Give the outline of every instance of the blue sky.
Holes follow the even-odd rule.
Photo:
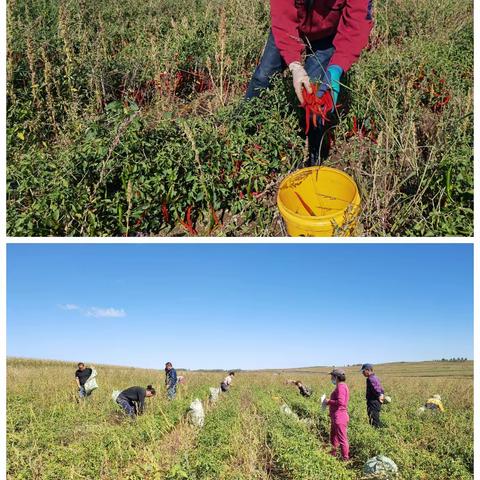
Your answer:
[[[7,248],[7,355],[160,368],[167,361],[184,368],[272,368],[433,359],[456,356],[473,357],[473,246],[462,244],[205,244],[10,244]]]

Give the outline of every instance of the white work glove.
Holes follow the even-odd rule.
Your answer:
[[[321,404],[323,409],[326,409],[327,405],[327,401],[326,396],[324,393],[321,398]]]
[[[292,62],[289,66],[290,71],[292,72],[293,80],[293,85],[297,96],[300,102],[303,103],[302,87],[305,87],[308,93],[311,93],[312,91],[310,84],[310,80],[307,73],[301,63],[297,61],[298,62]]]

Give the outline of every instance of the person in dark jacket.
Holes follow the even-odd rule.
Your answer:
[[[295,381],[294,384],[298,387],[299,391],[300,394],[304,397],[310,397],[312,393],[310,389],[301,382],[299,381]]]
[[[369,422],[373,427],[377,428],[381,427],[380,416],[381,409],[384,399],[384,390],[378,377],[374,373],[372,364],[363,364],[361,370],[363,376],[366,377],[366,393],[367,411]]]
[[[302,92],[304,88],[311,94],[311,82],[321,83],[316,96],[322,97],[328,89],[331,93],[335,105],[337,103],[342,74],[348,71],[353,63],[357,61],[362,51],[366,47],[373,24],[372,15],[372,0],[270,0],[271,20],[271,29],[260,62],[255,71],[249,85],[245,98],[250,99],[259,95],[262,89],[269,87],[272,77],[288,67],[292,74],[294,90],[300,102],[303,103]],[[319,163],[320,148],[324,129],[319,121],[319,126],[310,129],[308,134],[309,154],[308,165],[314,165]]]
[[[176,396],[177,380],[177,374],[171,362],[167,362],[165,365],[165,383],[167,390],[167,396],[169,400],[173,400]]]
[[[148,385],[146,389],[138,386],[131,387],[121,392],[117,397],[116,402],[124,411],[129,417],[134,417],[143,413],[145,405],[145,399],[153,396],[157,393],[152,385]]]
[[[83,362],[77,364],[78,368],[75,373],[75,379],[78,389],[78,393],[80,398],[84,398],[90,395],[92,392],[87,393],[84,386],[86,382],[92,374],[92,368],[87,368]]]

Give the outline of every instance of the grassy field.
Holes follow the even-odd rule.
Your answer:
[[[300,111],[294,98],[290,78],[279,77],[271,91],[239,111],[239,104],[266,40],[269,24],[269,3],[265,0],[198,0],[82,1],[60,0],[9,0],[7,8],[8,55],[7,60],[8,101],[7,134],[8,235],[156,236],[163,235],[273,236],[286,234],[276,207],[276,188],[285,174],[304,165],[305,145]],[[330,154],[325,164],[343,169],[355,178],[363,198],[360,236],[409,236],[472,235],[473,231],[473,14],[473,3],[453,0],[379,0],[374,3],[376,24],[367,50],[345,79],[340,116],[329,131]]]
[[[277,371],[239,372],[229,393],[222,396],[216,404],[208,405],[208,386],[218,386],[224,375],[220,372],[185,372],[187,382],[181,386],[176,401],[168,402],[163,394],[148,400],[146,413],[133,422],[123,418],[110,397],[112,390],[151,383],[161,388],[163,371],[97,365],[99,387],[86,402],[78,403],[73,379],[75,365],[61,362],[7,359],[7,479],[108,479],[269,480],[360,479],[363,462],[373,456],[383,453],[395,461],[401,473],[398,478],[408,480],[464,480],[473,478],[473,363],[432,362],[415,364],[406,363],[380,365],[377,370],[387,392],[394,401],[383,410],[384,429],[377,431],[368,426],[364,397],[364,379],[356,367],[347,368],[347,381],[351,390],[349,434],[352,460],[346,464],[328,455],[329,419],[318,403],[320,396],[333,390],[325,367]],[[206,407],[205,426],[201,429],[190,426],[185,415],[190,402],[197,397],[203,400]],[[420,416],[417,411],[429,396],[437,393],[443,396],[446,413]],[[284,381],[292,378],[302,380],[314,389],[313,398],[305,399]],[[279,410],[282,403],[287,403],[299,418],[288,416]]]

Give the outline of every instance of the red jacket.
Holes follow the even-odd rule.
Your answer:
[[[310,21],[307,18],[304,0],[270,0],[271,10],[272,30],[275,43],[287,65],[295,61],[300,61],[305,45],[303,38],[313,41],[334,35],[333,45],[336,49],[329,63],[340,66],[346,72],[358,58],[362,50],[367,44],[369,35],[372,28],[372,0],[315,0]]]

